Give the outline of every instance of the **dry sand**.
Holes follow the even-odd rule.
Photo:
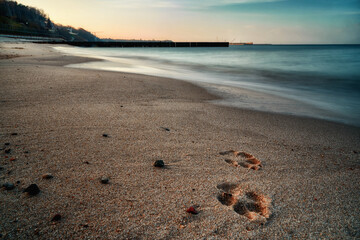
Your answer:
[[[244,239],[360,239],[360,128],[325,121],[217,106],[208,102],[216,97],[187,82],[143,75],[65,68],[65,64],[89,61],[81,58],[61,55],[48,46],[25,43],[2,43],[0,66],[0,183],[10,182],[16,184],[13,190],[0,189],[0,238],[7,239]],[[37,184],[42,192],[35,196],[29,196],[22,191],[32,183]],[[153,161],[163,159],[166,167],[162,169],[153,167]],[[100,177],[109,177],[109,184],[100,183]],[[197,211],[197,215],[185,212],[192,206]],[[42,179],[45,173],[51,173],[53,179]],[[51,221],[56,214],[60,214],[61,220]]]

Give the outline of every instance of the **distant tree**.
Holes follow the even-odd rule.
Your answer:
[[[50,18],[47,18],[46,23],[46,28],[49,29],[53,29],[54,25],[51,21]]]

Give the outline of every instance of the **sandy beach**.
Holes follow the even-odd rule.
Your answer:
[[[92,61],[88,59],[64,55],[53,50],[51,46],[28,43],[0,43],[0,184],[15,184],[12,190],[3,187],[0,191],[0,239],[356,239],[360,238],[360,128],[321,120],[255,111],[216,105],[210,101],[220,98],[189,82],[143,75],[68,68],[63,65]],[[31,184],[36,184],[41,192],[33,196],[23,192]],[[157,160],[164,160],[165,168],[157,168],[152,165]]]

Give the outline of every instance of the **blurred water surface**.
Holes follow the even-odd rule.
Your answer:
[[[88,63],[71,65],[71,67],[86,68],[135,73],[168,77],[196,82],[226,97],[230,105],[255,109],[265,111],[279,112],[289,114],[308,116],[336,121],[353,125],[360,126],[360,45],[254,45],[252,46],[231,46],[227,48],[91,48],[55,47],[60,51],[71,54],[98,58],[102,60]],[[280,97],[275,101],[270,100],[276,98],[252,99],[242,97],[240,93],[236,93],[235,88],[247,89]],[[273,106],[276,104],[281,107]]]

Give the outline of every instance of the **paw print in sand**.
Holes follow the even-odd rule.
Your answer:
[[[242,151],[238,151],[231,150],[227,151],[221,152],[218,154],[225,156],[229,156],[232,158],[230,159],[228,158],[224,161],[236,167],[240,166],[239,165],[245,168],[246,168],[254,170],[259,170],[262,166],[261,161],[256,158],[252,155],[248,153]],[[239,160],[243,160],[241,162],[237,161]]]
[[[235,212],[246,217],[251,221],[255,220],[266,221],[270,216],[270,211],[271,199],[264,195],[258,193],[254,191],[247,191],[241,188],[239,184],[225,183],[216,186],[221,191],[218,193],[217,200],[224,205],[232,207]]]

